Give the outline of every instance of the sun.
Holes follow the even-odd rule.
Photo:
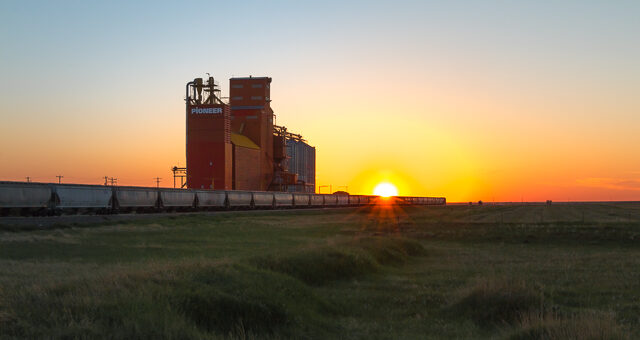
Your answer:
[[[374,189],[374,195],[385,197],[397,196],[398,195],[398,191],[396,187],[392,184],[387,182],[385,182],[378,184]]]

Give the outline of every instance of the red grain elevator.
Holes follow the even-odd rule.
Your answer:
[[[219,95],[220,91],[214,81],[213,76],[209,78],[205,84],[202,78],[197,78],[187,84],[186,89],[186,149],[187,173],[187,187],[194,189],[205,189],[232,190],[232,161],[231,126],[231,108],[221,100]]]
[[[244,181],[243,187],[238,186],[234,189],[268,190],[274,178],[273,135],[274,131],[273,120],[273,111],[270,105],[270,86],[272,79],[268,77],[253,77],[230,78],[230,89],[229,100],[231,112],[231,129],[234,134],[241,135],[251,140],[259,149],[259,156],[250,166],[257,171],[257,175]],[[241,155],[235,155],[235,160],[241,160]],[[234,150],[241,151],[244,149],[234,148]]]
[[[289,132],[285,126],[275,126],[270,94],[271,77],[250,77],[231,78],[228,104],[222,101],[218,87],[211,76],[205,83],[202,78],[197,78],[187,84],[186,91],[186,146],[187,168],[174,167],[174,179],[176,171],[186,171],[186,188],[197,189],[309,192],[315,192],[315,148],[308,145],[301,135]]]

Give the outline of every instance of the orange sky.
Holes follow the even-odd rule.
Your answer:
[[[27,5],[15,3],[0,8],[4,49],[0,55],[0,180],[55,181],[58,174],[65,175],[63,182],[102,183],[102,176],[119,177],[119,184],[152,186],[156,176],[162,177],[161,185],[172,186],[170,167],[185,164],[184,84],[208,71],[219,80],[226,95],[230,76],[272,76],[272,104],[279,124],[305,136],[317,149],[317,185],[347,186],[351,193],[370,194],[380,181],[394,182],[402,195],[446,196],[449,201],[640,200],[640,100],[636,90],[640,87],[640,50],[635,42],[639,26],[631,14],[638,8],[580,7],[580,11],[567,5],[541,4],[475,4],[464,10],[446,5],[414,4],[400,7],[387,3],[368,7],[345,5],[341,12],[295,4],[266,6],[255,2],[255,13],[227,5],[219,41],[205,43],[192,32],[205,28],[206,10],[189,18],[167,5],[150,12],[143,29],[136,26],[143,8],[124,9],[104,4],[76,8],[54,7],[35,13]],[[257,19],[264,15],[269,19],[266,27],[243,18]]]

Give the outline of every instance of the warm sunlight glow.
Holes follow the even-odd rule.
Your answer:
[[[397,196],[398,195],[398,191],[396,187],[393,184],[389,183],[379,183],[375,188],[373,193],[378,196],[385,197]]]

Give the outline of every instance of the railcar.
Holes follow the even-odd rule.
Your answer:
[[[311,195],[307,194],[294,193],[293,196],[293,203],[294,207],[301,208],[309,207],[310,205],[310,196]]]
[[[226,208],[227,196],[225,191],[211,190],[195,190],[196,199],[197,203],[197,208],[202,209],[222,209]]]
[[[274,198],[275,206],[278,207],[292,207],[293,205],[293,195],[290,193],[278,192],[274,192]]]
[[[338,204],[338,199],[337,195],[329,194],[325,194],[324,196],[323,194],[324,199],[324,203],[323,205],[328,207],[337,206]]]
[[[273,192],[253,192],[253,199],[254,205],[253,203],[254,208],[260,208],[264,209],[265,208],[274,208],[275,206],[274,196]]]
[[[253,197],[252,192],[248,191],[240,191],[234,190],[232,191],[226,191],[227,201],[227,206],[233,208],[251,208],[251,204]]]
[[[360,195],[359,198],[359,205],[368,205],[369,203],[369,196],[364,195]]]
[[[324,204],[324,196],[319,194],[311,194],[310,197],[310,206],[315,207],[322,207]]]
[[[348,195],[344,195],[340,194],[342,195],[335,195],[337,198],[337,205],[340,206],[348,206],[349,204],[349,197]]]
[[[113,196],[114,200],[114,208],[116,211],[132,211],[134,210],[139,212],[150,211],[157,211],[160,207],[158,191],[152,188],[136,187],[115,187]]]
[[[50,205],[52,195],[52,191],[50,186],[46,184],[34,183],[8,182],[0,182],[0,214],[5,215],[15,212],[22,214],[41,214],[46,213]]]
[[[113,189],[109,187],[93,185],[80,185],[58,184],[51,185],[52,191],[52,204],[55,206],[54,213],[78,213],[80,210],[103,213],[107,213],[111,212],[113,201]]]
[[[159,189],[161,206],[162,208],[170,210],[187,210],[192,209],[196,207],[196,194],[193,190],[171,189],[167,189],[163,188]]]
[[[348,198],[348,205],[351,206],[357,206],[359,203],[359,196],[355,195],[349,195]]]

